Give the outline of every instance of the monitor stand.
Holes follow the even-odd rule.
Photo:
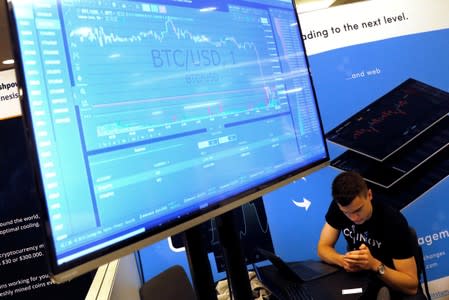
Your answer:
[[[240,239],[239,232],[236,225],[234,216],[235,210],[232,210],[223,214],[216,218],[216,224],[220,242],[223,252],[229,285],[235,300],[245,300],[253,298],[247,268],[244,257]]]
[[[235,300],[247,300],[253,298],[247,269],[244,259],[239,233],[236,228],[234,209],[215,218],[220,243],[222,248],[225,261],[226,272],[230,290]],[[193,283],[198,300],[204,300],[217,299],[214,281],[212,275],[210,264],[204,243],[204,239],[201,238],[201,230],[200,225],[195,226],[185,232],[185,243],[187,255]]]
[[[202,236],[201,224],[184,231],[184,242],[191,275],[197,299],[200,300],[217,299],[217,295],[215,290],[215,286],[212,274],[210,263],[208,257],[207,249]]]

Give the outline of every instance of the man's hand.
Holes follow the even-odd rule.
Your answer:
[[[343,266],[346,271],[350,272],[354,272],[364,270],[373,270],[377,260],[372,256],[368,247],[363,243],[358,250],[350,251],[345,254],[343,258],[344,260],[344,264]]]

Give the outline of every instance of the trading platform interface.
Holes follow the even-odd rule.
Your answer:
[[[327,138],[331,141],[379,161],[383,161],[394,154],[445,117],[449,112],[449,93],[445,91],[414,79],[409,78],[349,118],[327,133]]]
[[[12,1],[28,102],[27,108],[34,137],[57,263],[61,265],[163,225],[200,209],[205,209],[225,199],[326,158],[327,154],[313,90],[293,4],[289,1],[200,1],[188,0],[158,1],[45,0],[41,1]]]

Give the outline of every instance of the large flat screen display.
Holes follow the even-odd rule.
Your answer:
[[[111,1],[91,0],[51,0],[29,1],[10,1],[11,22],[17,47],[18,82],[46,217],[51,271],[56,281],[65,281],[109,261],[237,207],[326,164],[329,160],[318,109],[298,22],[293,3],[285,0],[200,0]]]

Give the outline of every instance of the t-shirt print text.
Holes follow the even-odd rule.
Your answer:
[[[359,244],[363,243],[369,246],[376,247],[380,249],[382,242],[371,238],[368,236],[368,232],[360,233],[355,230],[355,226],[352,226],[352,228],[344,228],[343,231],[344,236],[347,237],[353,241],[353,244]]]

